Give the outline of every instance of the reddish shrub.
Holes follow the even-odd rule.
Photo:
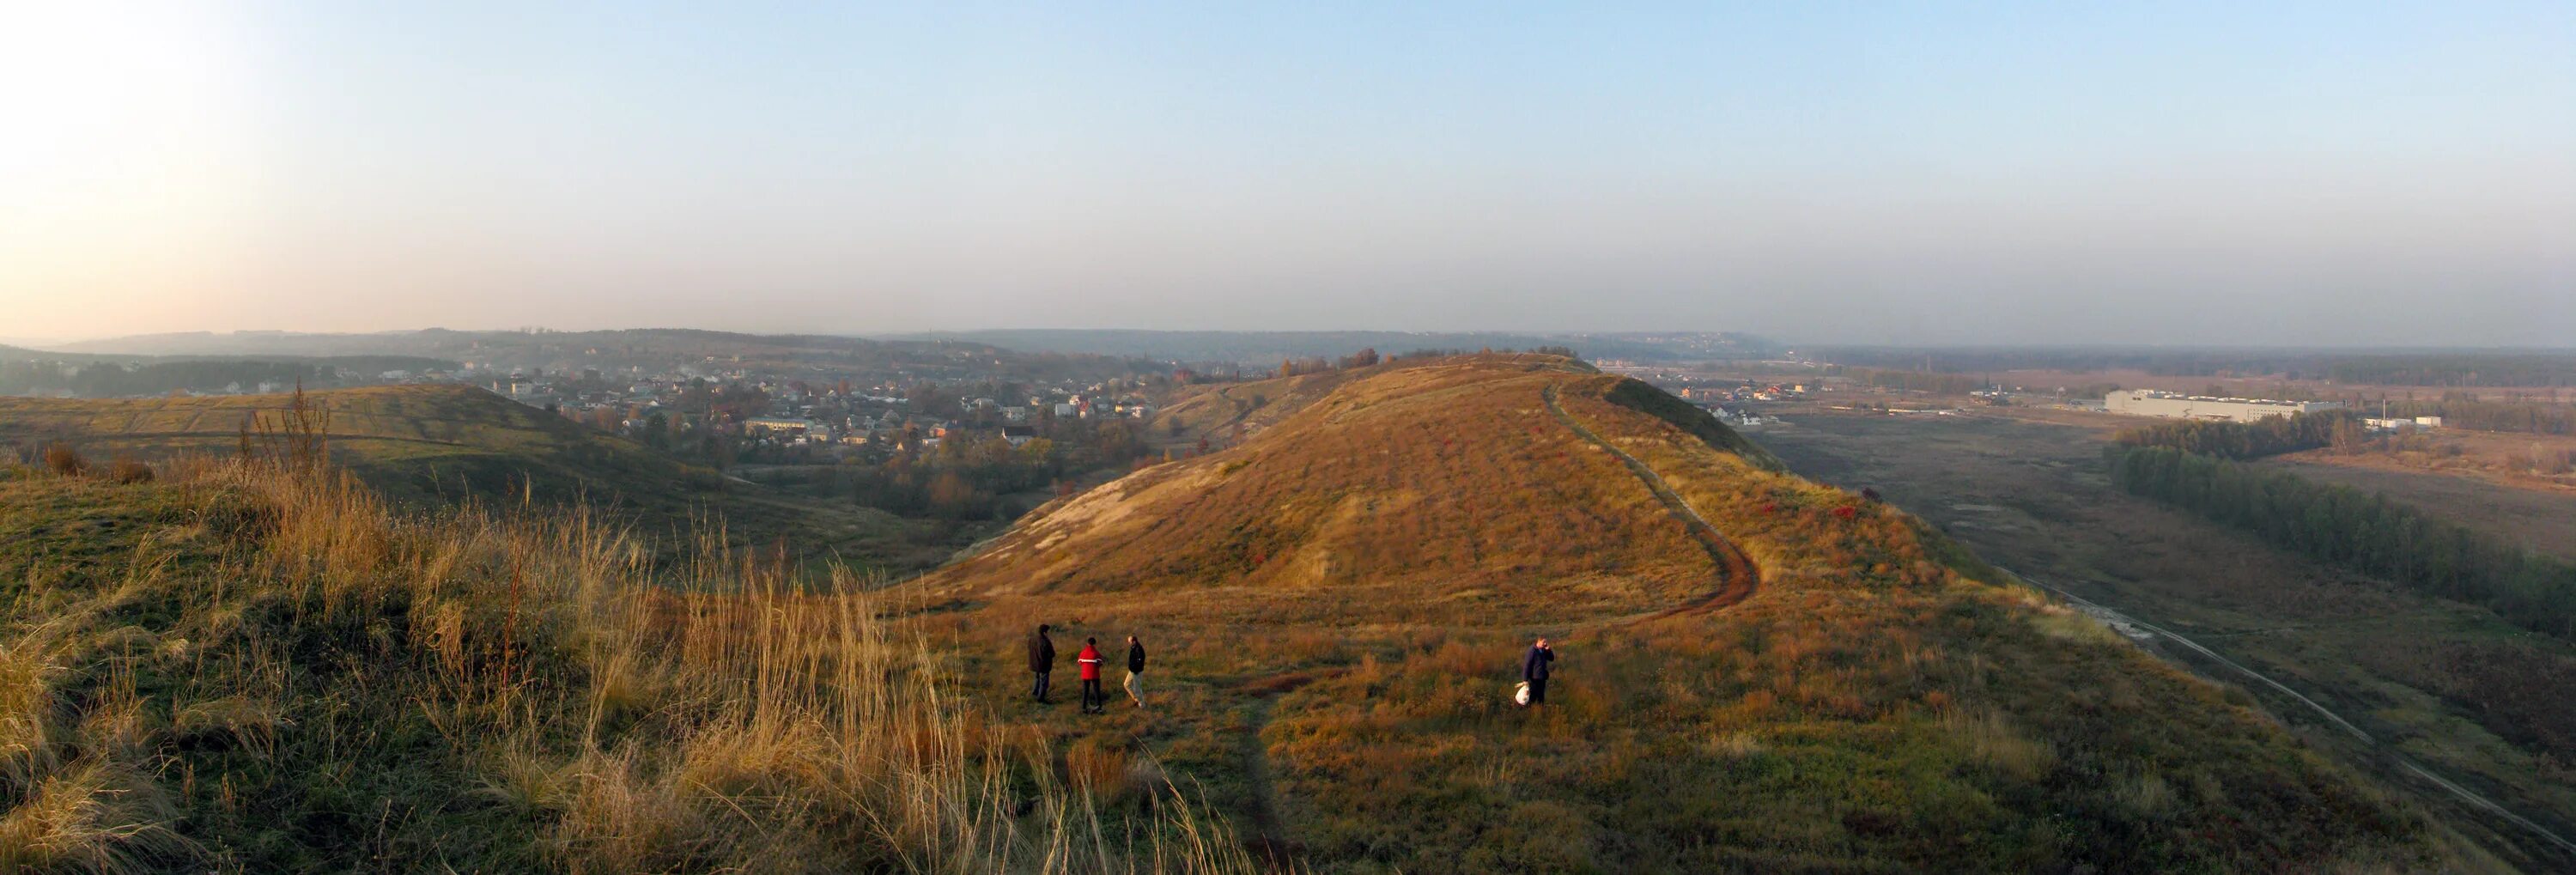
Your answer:
[[[1857,508],[1848,505],[1835,508],[1832,513],[1836,518],[1843,519],[1851,519],[1855,517],[1857,513]]]

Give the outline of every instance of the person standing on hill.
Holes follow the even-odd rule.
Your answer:
[[[1545,692],[1550,673],[1550,668],[1555,656],[1547,639],[1540,636],[1524,658],[1523,679],[1528,685],[1529,695],[1527,704],[1534,706],[1544,703]]]
[[[1136,636],[1132,635],[1127,637],[1128,644],[1127,663],[1128,673],[1124,682],[1124,688],[1139,709],[1145,707],[1141,695],[1141,676],[1145,669],[1146,654],[1144,649]]]
[[[1040,704],[1052,704],[1048,697],[1053,662],[1056,657],[1056,651],[1048,635],[1050,627],[1042,623],[1028,641],[1028,666],[1034,677],[1033,698]]]
[[[1103,659],[1096,646],[1096,638],[1086,638],[1085,646],[1077,655],[1080,675],[1082,698],[1082,709],[1084,713],[1101,713],[1105,711],[1105,700],[1100,681],[1100,670]]]

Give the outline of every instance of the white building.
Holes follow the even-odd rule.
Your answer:
[[[804,435],[811,434],[819,437],[828,435],[828,427],[823,423],[796,417],[761,416],[745,420],[743,424],[747,432]]]
[[[2150,390],[2119,390],[2108,393],[2104,400],[2104,409],[2111,413],[2170,418],[2250,422],[2272,417],[2344,408],[2341,402],[2305,402],[2188,395]]]

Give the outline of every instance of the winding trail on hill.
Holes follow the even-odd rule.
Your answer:
[[[1558,404],[1556,384],[1549,384],[1541,393],[1546,409],[1577,436],[1606,451],[1623,463],[1656,497],[1673,517],[1685,524],[1719,568],[1718,586],[1712,591],[1676,606],[1635,619],[1649,619],[1667,617],[1687,612],[1719,609],[1742,601],[1757,591],[1760,571],[1748,555],[1721,534],[1650,466],[1584,426]]]

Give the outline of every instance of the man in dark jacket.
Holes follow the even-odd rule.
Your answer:
[[[1028,642],[1028,667],[1035,677],[1033,695],[1036,701],[1043,704],[1052,704],[1048,698],[1052,666],[1056,656],[1055,649],[1048,635],[1049,625],[1041,624]]]
[[[1124,682],[1124,688],[1139,709],[1144,707],[1141,695],[1141,676],[1145,669],[1145,651],[1137,637],[1131,634],[1127,639],[1129,646],[1127,656],[1128,673]]]
[[[1529,705],[1543,704],[1547,682],[1550,675],[1550,665],[1555,657],[1547,639],[1542,637],[1537,640],[1524,659],[1523,680],[1529,684]]]

